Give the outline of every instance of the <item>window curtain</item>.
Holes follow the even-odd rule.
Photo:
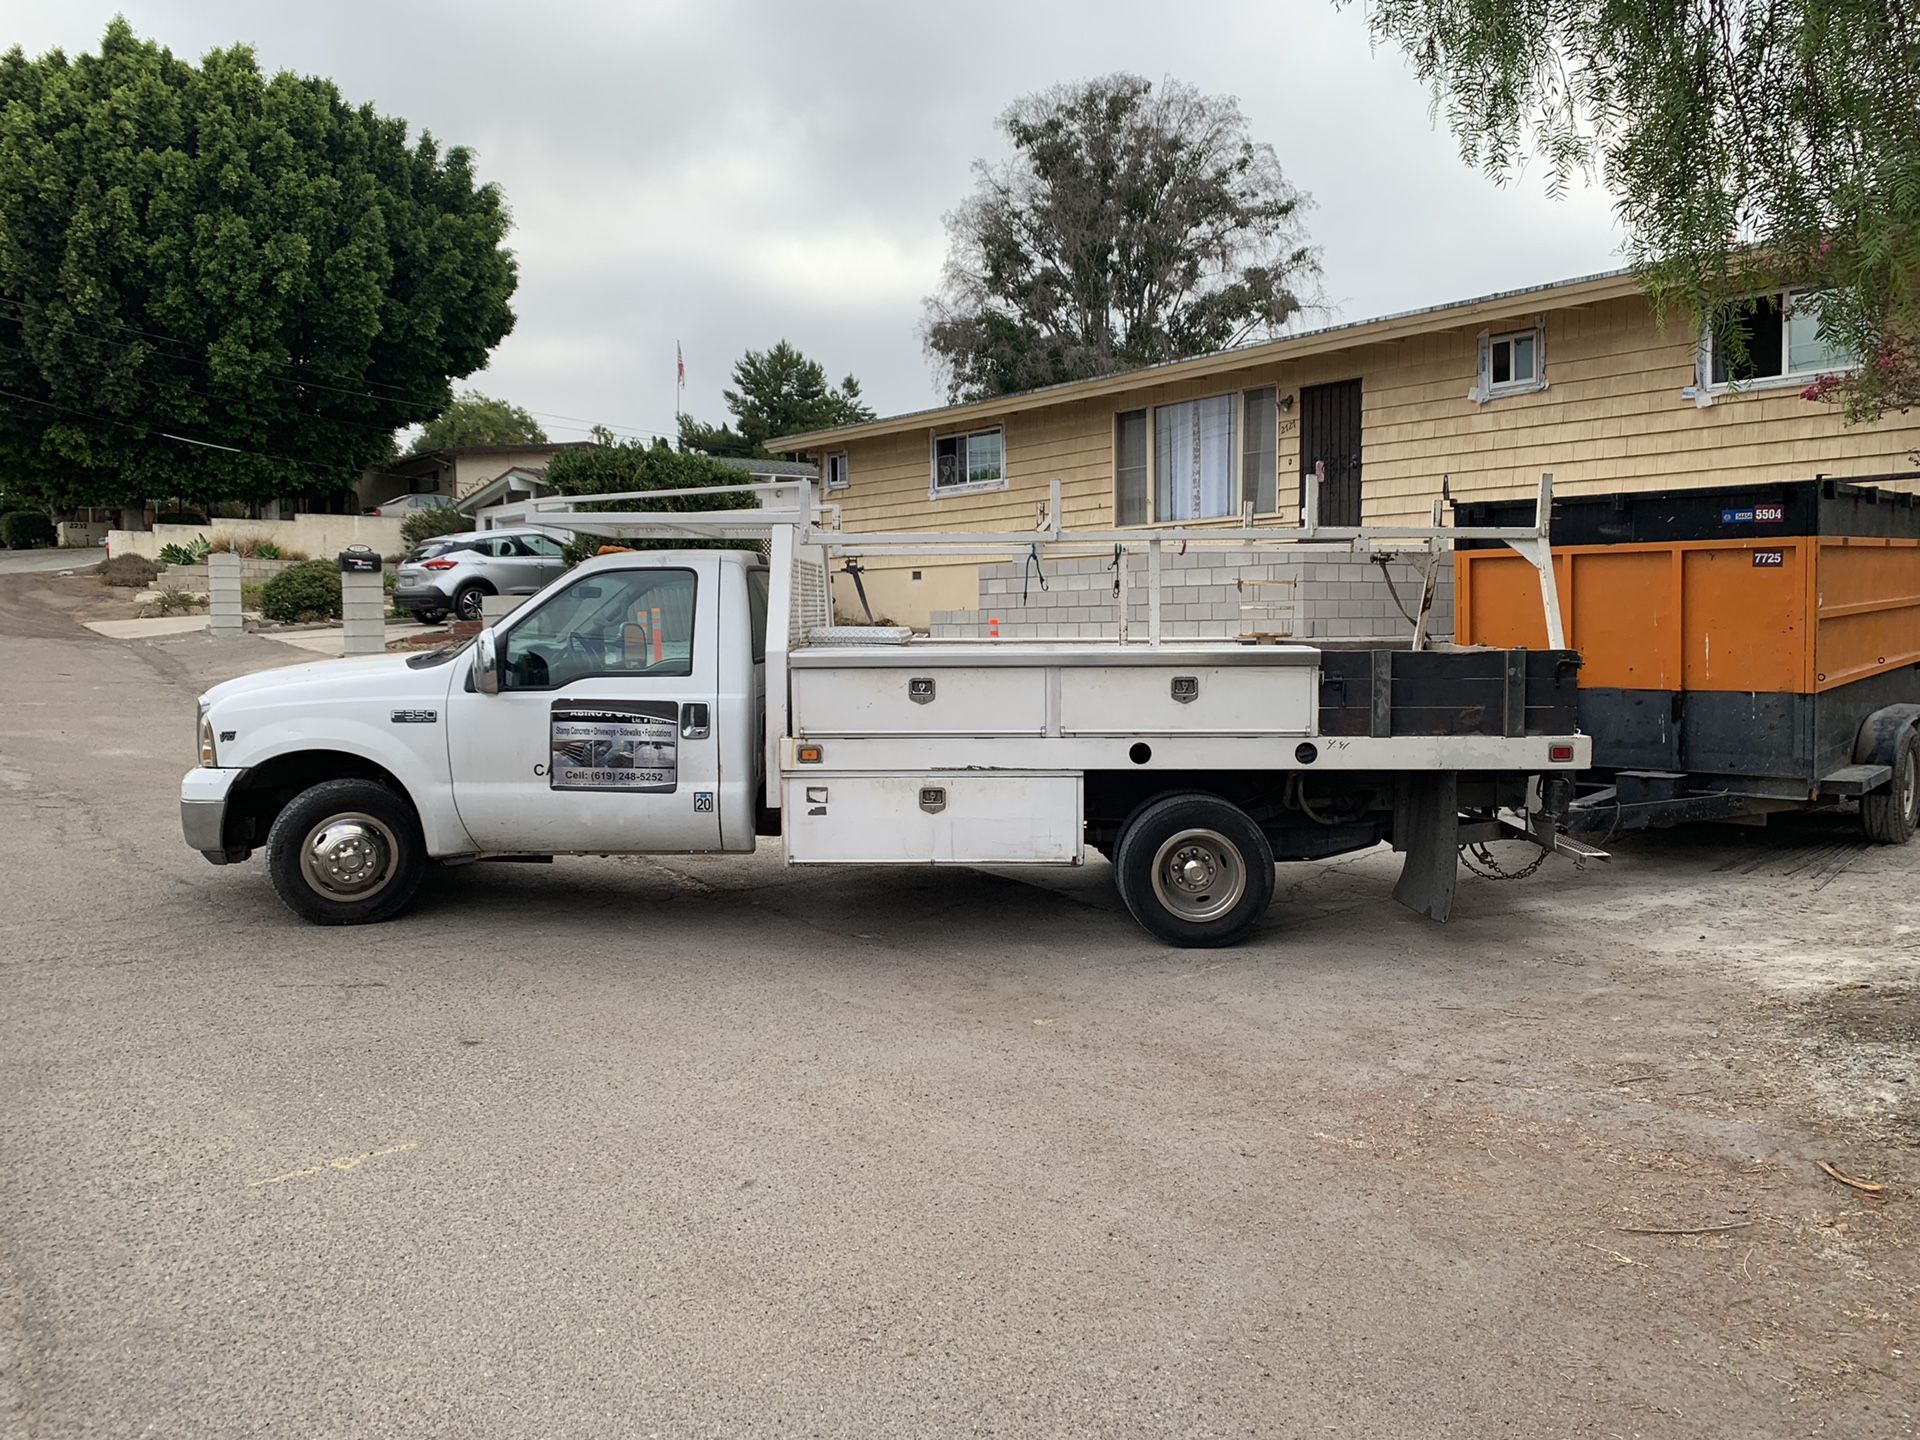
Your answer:
[[[1235,514],[1234,463],[1236,449],[1236,396],[1228,395],[1155,408],[1155,520],[1182,521]]]

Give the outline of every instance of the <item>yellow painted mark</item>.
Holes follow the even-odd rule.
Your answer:
[[[279,1175],[259,1179],[249,1182],[249,1188],[256,1188],[314,1175],[328,1169],[346,1172],[354,1170],[368,1160],[412,1150],[417,1148],[417,1142],[407,1142],[351,1156],[340,1157],[315,1165],[293,1170]]]

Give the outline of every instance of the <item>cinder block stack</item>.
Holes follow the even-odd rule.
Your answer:
[[[1410,638],[1412,627],[1399,608],[1415,615],[1421,592],[1424,558],[1417,555],[1381,563],[1361,557],[1312,554],[1289,557],[1245,550],[1191,550],[1183,556],[1170,548],[1162,557],[1162,625],[1168,638],[1231,638],[1242,630],[1242,602],[1274,599],[1275,590],[1241,592],[1236,580],[1293,580],[1294,632],[1300,638]],[[992,618],[1002,638],[1112,638],[1116,632],[1118,613],[1112,555],[1061,556],[1044,562],[1045,590],[1029,564],[1003,563],[980,567],[979,609],[934,612],[930,632],[941,638],[985,637]],[[1135,639],[1144,636],[1148,621],[1147,556],[1137,548],[1126,554],[1129,632]],[[1443,563],[1430,630],[1434,639],[1448,639],[1452,631],[1452,565]]]

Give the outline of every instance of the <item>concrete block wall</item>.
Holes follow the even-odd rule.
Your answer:
[[[1388,560],[1384,576],[1380,562],[1351,555],[1309,553],[1296,556],[1223,549],[1162,554],[1162,630],[1170,638],[1232,638],[1242,630],[1241,604],[1272,595],[1240,591],[1237,580],[1293,580],[1294,634],[1299,638],[1410,638],[1413,629],[1394,602],[1394,591],[1408,613],[1417,613],[1425,558],[1417,556]],[[1063,556],[1043,563],[1048,585],[1044,591],[1019,562],[981,566],[977,609],[932,612],[930,632],[935,638],[974,638],[993,634],[988,621],[998,619],[997,634],[1007,638],[1112,638],[1117,632],[1118,613],[1111,556]],[[1126,555],[1129,635],[1144,638],[1148,626],[1147,556],[1132,550]],[[1430,631],[1435,639],[1450,638],[1452,630],[1451,565],[1443,562]]]
[[[204,563],[196,566],[161,566],[155,582],[155,589],[195,594],[210,594],[209,566]],[[296,562],[280,560],[263,560],[250,557],[241,557],[240,579],[243,584],[259,584],[271,579]]]

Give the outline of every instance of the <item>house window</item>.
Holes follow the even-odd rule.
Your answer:
[[[1120,525],[1198,520],[1238,515],[1244,502],[1251,502],[1261,514],[1277,510],[1278,418],[1277,390],[1269,387],[1116,413],[1114,437],[1115,518]]]
[[[1819,300],[1816,292],[1787,290],[1754,297],[1741,312],[1730,318],[1717,334],[1708,337],[1710,384],[1720,386],[1806,377],[1854,366],[1855,358],[1819,337]]]
[[[1115,448],[1116,520],[1119,525],[1137,525],[1147,522],[1147,496],[1149,492],[1148,433],[1148,411],[1141,409],[1116,415]]]
[[[1256,514],[1270,514],[1277,510],[1278,409],[1276,388],[1265,388],[1243,392],[1244,437],[1241,482],[1241,502],[1253,504]]]
[[[849,487],[849,457],[847,452],[839,452],[826,456],[823,471],[824,491],[829,492],[846,491]]]
[[[1538,378],[1537,353],[1534,333],[1530,331],[1493,337],[1490,341],[1490,375],[1492,386],[1497,390],[1503,387],[1530,384]]]
[[[967,434],[934,437],[930,491],[932,495],[977,489],[1005,488],[1003,429],[997,427]]]
[[[1496,397],[1545,390],[1545,325],[1543,316],[1529,329],[1500,333],[1482,331],[1478,338],[1477,378],[1469,396],[1475,403],[1483,404]]]

